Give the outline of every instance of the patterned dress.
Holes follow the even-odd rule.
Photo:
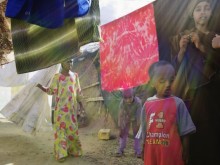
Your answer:
[[[54,143],[54,148],[55,156],[57,160],[67,156],[69,155],[76,156],[80,156],[82,153],[81,145],[78,134],[77,111],[77,101],[79,101],[81,88],[80,87],[78,75],[75,73],[70,72],[70,76],[66,76],[59,73],[55,75],[50,86],[47,90],[47,93],[55,96],[55,102],[54,123],[53,127],[54,131],[55,142]]]

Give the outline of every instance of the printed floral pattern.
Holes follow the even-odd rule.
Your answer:
[[[55,156],[57,160],[67,156],[69,155],[76,156],[80,156],[82,153],[81,145],[78,134],[77,114],[76,110],[77,104],[77,99],[79,99],[77,96],[81,90],[79,82],[78,75],[74,73],[69,76],[65,76],[59,73],[55,75],[51,84],[47,91],[48,94],[53,94],[56,98],[56,102],[54,116],[55,121],[54,126],[54,139],[55,137],[54,148]]]

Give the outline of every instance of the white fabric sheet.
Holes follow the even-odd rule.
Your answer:
[[[48,95],[35,86],[38,82],[44,86],[48,86],[50,84],[53,77],[56,72],[58,71],[59,65],[57,65],[37,72],[36,74],[26,86],[24,86],[18,94],[0,111],[0,113],[4,115],[6,118],[15,123],[20,127],[26,132],[34,134],[38,131],[42,123],[45,119],[45,113],[50,113],[50,107],[48,101]]]
[[[29,73],[21,74],[17,74],[15,63],[14,61],[12,62],[7,64],[6,63],[2,69],[0,66],[0,86],[6,87],[10,87],[19,86],[23,85],[27,83],[29,78]]]

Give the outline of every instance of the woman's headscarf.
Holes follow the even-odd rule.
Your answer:
[[[188,10],[185,11],[189,11],[189,16],[192,17],[193,15],[194,10],[197,5],[201,2],[206,2],[210,3],[211,10],[213,11],[214,6],[215,2],[214,4],[213,0],[190,0],[188,6]]]

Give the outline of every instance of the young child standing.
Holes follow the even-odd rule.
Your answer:
[[[118,125],[120,130],[119,133],[119,146],[118,151],[116,154],[116,156],[120,157],[123,155],[125,147],[126,147],[127,138],[129,133],[130,127],[131,124],[132,126],[133,133],[134,139],[134,145],[135,155],[139,158],[141,158],[141,151],[140,140],[136,138],[135,137],[138,131],[138,129],[140,125],[140,116],[142,107],[141,100],[137,97],[134,94],[134,90],[132,89],[127,89],[122,92],[122,96],[123,98],[120,103],[119,106]]]
[[[145,165],[182,165],[186,164],[188,160],[189,148],[189,134],[190,134],[196,131],[196,129],[192,121],[188,111],[183,101],[179,98],[171,95],[171,88],[175,75],[175,71],[172,65],[165,61],[160,61],[155,63],[151,66],[149,70],[150,80],[151,85],[156,89],[156,94],[152,97],[148,98],[143,107],[141,114],[141,123],[143,143],[143,150],[142,152]]]

